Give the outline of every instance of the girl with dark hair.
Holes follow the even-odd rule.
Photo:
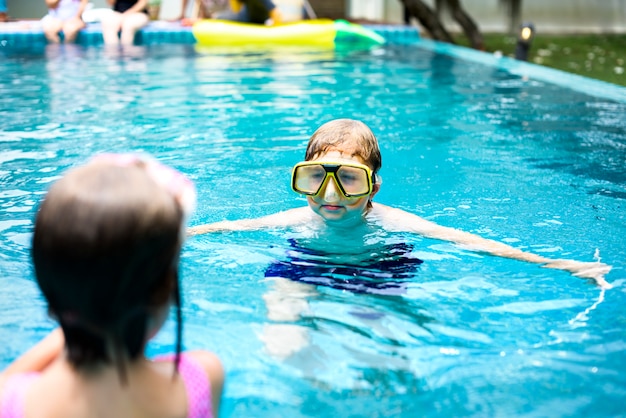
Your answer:
[[[195,191],[191,182],[179,173],[154,161],[129,154],[103,154],[81,167],[71,170],[51,187],[37,213],[33,238],[32,254],[37,282],[48,304],[49,312],[61,326],[9,366],[0,376],[0,415],[4,418],[27,416],[48,417],[85,416],[136,417],[209,417],[217,415],[224,377],[221,361],[213,354],[205,351],[181,352],[182,331],[178,263],[185,232],[185,222],[195,203]],[[173,304],[175,308],[177,324],[176,354],[150,361],[144,355],[146,344],[162,327]]]

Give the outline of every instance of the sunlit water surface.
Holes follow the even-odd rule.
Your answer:
[[[472,253],[447,243],[410,235],[379,232],[327,242],[323,256],[306,250],[306,238],[296,231],[235,232],[194,237],[186,243],[181,263],[183,285],[186,349],[211,349],[222,358],[228,375],[222,417],[562,416],[625,416],[626,382],[626,298],[624,283],[626,220],[626,105],[539,81],[512,75],[501,69],[440,54],[415,46],[393,46],[362,52],[282,51],[236,54],[195,51],[192,46],[159,45],[113,53],[97,46],[2,52],[0,63],[0,246],[0,366],[4,366],[53,328],[34,281],[28,253],[35,210],[46,188],[68,168],[99,152],[147,151],[195,180],[200,200],[191,224],[258,216],[306,204],[289,189],[290,166],[302,159],[308,137],[320,124],[337,117],[362,118],[378,136],[383,154],[383,187],[376,200],[433,220],[547,256],[592,261],[595,253],[614,268],[607,278],[615,287],[605,293],[588,281],[530,264]],[[173,350],[174,328],[171,320],[149,348],[151,354]],[[316,281],[281,279],[290,270],[294,278],[314,276]]]

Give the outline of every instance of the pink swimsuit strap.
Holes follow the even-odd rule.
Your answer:
[[[0,418],[20,418],[24,416],[25,396],[32,383],[38,378],[40,374],[35,372],[12,375],[6,382],[4,386],[5,388],[3,396],[0,400]]]
[[[202,365],[188,355],[182,353],[180,359],[178,371],[184,383],[187,394],[188,410],[187,418],[213,418],[211,390],[210,382]],[[173,361],[174,355],[158,356],[154,361]]]

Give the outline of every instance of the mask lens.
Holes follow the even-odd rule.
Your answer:
[[[326,172],[323,166],[319,165],[306,165],[297,167],[294,174],[294,189],[297,191],[308,194],[316,194],[321,186],[326,176]]]
[[[341,166],[337,171],[336,175],[344,190],[349,195],[363,195],[370,192],[370,185],[368,179],[368,174],[365,169],[357,167],[345,166]]]

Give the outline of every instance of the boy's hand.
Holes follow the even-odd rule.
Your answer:
[[[597,284],[604,288],[609,288],[613,287],[604,279],[605,275],[609,273],[612,268],[612,266],[602,263],[598,261],[594,262],[581,262],[573,260],[561,259],[557,259],[546,264],[542,267],[548,268],[559,269],[570,272],[573,276],[584,278],[589,278],[595,280]]]

